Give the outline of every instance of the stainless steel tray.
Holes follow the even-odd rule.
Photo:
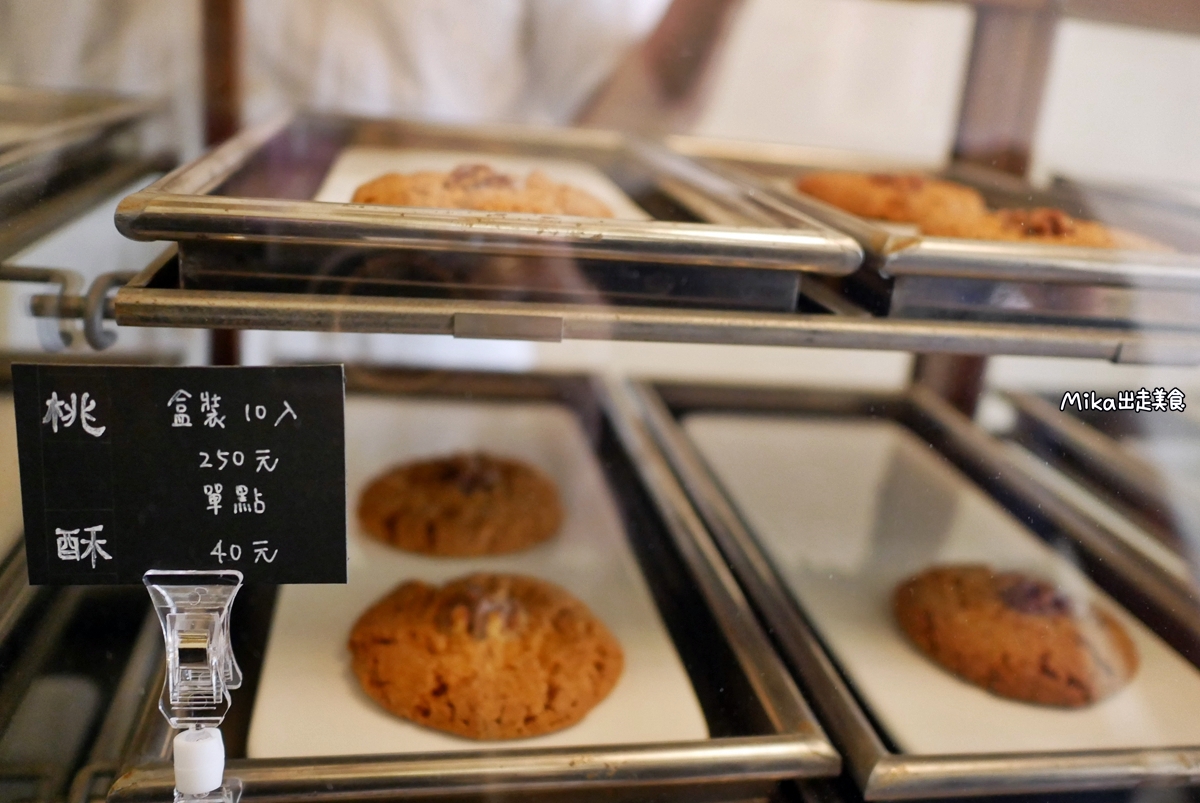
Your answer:
[[[349,393],[455,398],[557,401],[576,412],[600,456],[640,564],[703,707],[711,737],[703,741],[662,744],[542,749],[489,747],[462,753],[250,760],[240,758],[261,658],[261,645],[269,625],[272,597],[254,600],[233,624],[235,648],[247,677],[223,728],[230,757],[225,775],[242,779],[245,800],[298,801],[342,800],[350,798],[526,799],[532,796],[577,799],[694,799],[768,794],[782,779],[834,775],[840,771],[840,762],[696,516],[681,515],[684,494],[643,427],[627,415],[628,403],[620,388],[577,378],[349,369],[347,375]],[[173,776],[168,764],[169,730],[156,707],[147,701],[137,733],[124,753],[125,770],[109,792],[110,800],[172,800]],[[157,700],[159,687],[150,685],[143,690],[146,701]]]
[[[714,175],[654,145],[604,131],[502,127],[471,128],[302,114],[248,131],[122,202],[116,217],[119,230],[131,238],[179,241],[184,283],[214,289],[263,289],[267,280],[296,292],[406,294],[440,292],[491,298],[595,298],[599,296],[696,299],[760,308],[793,309],[800,273],[847,274],[861,264],[861,249],[852,239],[794,210],[775,210],[759,204],[737,184]],[[587,218],[312,202],[337,155],[350,146],[465,152],[472,154],[570,159],[597,168],[650,215],[648,220]],[[697,222],[671,194],[703,202],[708,222]]]
[[[121,157],[129,158],[137,155],[133,146],[123,141],[123,135],[161,108],[157,102],[107,93],[84,91],[68,92],[0,84],[0,215],[24,209],[34,199],[52,194],[63,185],[103,169]]]
[[[673,385],[637,386],[639,410],[688,491],[690,497],[801,681],[847,762],[850,773],[867,800],[902,799],[1128,788],[1150,783],[1183,785],[1199,779],[1200,745],[1148,750],[1117,750],[991,755],[911,755],[895,751],[831,658],[758,543],[722,491],[704,461],[676,423],[675,416],[700,409],[853,418],[880,417],[901,423],[943,454],[1041,536],[1064,540],[1077,553],[1086,572],[1194,665],[1200,658],[1200,604],[1175,584],[1164,582],[1162,572],[1042,487],[1010,460],[997,442],[935,396],[919,388],[904,395],[878,395],[775,389]]]
[[[1166,213],[1148,214],[1112,195],[1094,209],[1108,222],[1150,236],[1180,250],[1179,254],[985,241],[899,234],[790,188],[790,179],[811,169],[905,170],[913,167],[855,159],[852,155],[673,136],[667,144],[732,179],[742,181],[761,198],[787,204],[852,236],[865,250],[864,268],[842,283],[846,293],[873,312],[896,317],[978,319],[1033,322],[1058,322],[1196,329],[1200,321],[1200,213],[1168,221]],[[1087,199],[1100,198],[1064,184],[1043,192],[1001,173],[957,164],[937,173],[979,189],[992,207],[1057,206],[1079,217],[1091,217]]]

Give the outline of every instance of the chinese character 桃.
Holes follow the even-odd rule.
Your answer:
[[[99,438],[106,430],[106,426],[96,426],[96,420],[92,412],[96,406],[96,401],[85,391],[80,399],[75,392],[62,399],[58,398],[57,392],[52,392],[50,398],[45,402],[47,411],[42,420],[44,424],[50,424],[53,432],[57,433],[60,426],[66,429],[73,425],[78,418],[85,433]]]

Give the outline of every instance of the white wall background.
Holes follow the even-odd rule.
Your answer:
[[[748,0],[737,18],[713,87],[713,94],[694,131],[702,135],[801,144],[892,155],[919,162],[941,162],[952,144],[973,19],[971,7],[953,2],[904,3],[868,0]]]
[[[1200,37],[1068,19],[1060,24],[1035,143],[1032,174],[1039,179],[1055,171],[1082,177],[1140,182],[1200,183]]]

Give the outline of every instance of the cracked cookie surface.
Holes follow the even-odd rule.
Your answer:
[[[1111,249],[1122,249],[1170,253],[1175,249],[1147,237],[1094,221],[1073,217],[1060,209],[1048,207],[989,210],[982,194],[969,186],[916,173],[865,173],[842,171],[814,171],[796,178],[794,184],[798,190],[860,217],[916,225],[923,235],[939,237]]]
[[[967,186],[914,173],[865,173],[838,171],[815,171],[796,178],[795,185],[799,190],[837,207],[862,217],[922,225],[933,218],[974,219],[986,213],[987,209],[982,194]]]
[[[358,187],[352,198],[352,203],[438,208],[610,218],[614,216],[610,208],[588,192],[568,184],[555,182],[539,170],[532,171],[523,181],[483,164],[461,164],[450,172],[422,171],[407,174],[388,173]]]
[[[473,556],[503,554],[525,549],[552,537],[562,524],[563,512],[554,482],[539,470],[523,462],[476,452],[401,464],[376,477],[362,492],[357,512],[362,527],[370,536],[404,550],[439,556]]]
[[[364,612],[352,629],[349,641],[353,670],[365,692],[388,711],[425,726],[475,739],[511,739],[553,732],[574,725],[613,690],[624,668],[623,651],[611,631],[581,602],[555,584],[519,575],[472,574],[437,587],[418,581],[405,582]]]
[[[1048,582],[1019,572],[998,572],[985,565],[956,565],[932,567],[902,582],[893,592],[893,612],[902,630],[923,653],[958,676],[999,696],[1051,706],[1082,708],[1119,691],[1137,671],[1138,657],[1133,641],[1110,613],[1066,596]]]

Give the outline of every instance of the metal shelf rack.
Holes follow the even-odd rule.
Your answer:
[[[1053,356],[1102,359],[1120,363],[1200,365],[1200,334],[1192,332],[946,320],[874,318],[843,300],[826,299],[808,287],[804,290],[812,304],[827,311],[797,314],[630,306],[609,306],[433,298],[353,296],[179,289],[177,258],[167,253],[118,291],[112,305],[118,325],[139,326],[438,334],[466,338],[495,338],[558,342],[571,339],[595,339],[889,350],[955,354]]]

